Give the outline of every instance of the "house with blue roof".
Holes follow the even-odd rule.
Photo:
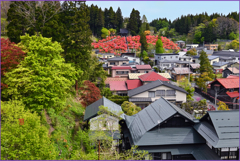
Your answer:
[[[213,66],[214,69],[223,69],[223,70],[228,66],[228,62],[213,62],[212,66]]]

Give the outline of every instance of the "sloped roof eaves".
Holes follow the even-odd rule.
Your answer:
[[[136,65],[136,67],[138,70],[147,69],[145,70],[149,69],[152,69],[150,65]]]
[[[192,149],[194,149],[191,154],[193,155],[196,160],[221,160],[221,158],[211,149],[205,144],[201,145],[198,145],[200,146],[195,145],[195,148]]]
[[[130,60],[125,58],[119,57],[113,57],[115,58],[110,58],[106,60],[108,61],[128,61]]]
[[[129,101],[132,102],[152,102],[151,98],[129,98]]]
[[[86,107],[84,118],[84,121],[88,120],[98,115],[99,107],[100,106],[102,105],[109,108],[110,112],[112,112],[114,114],[118,115],[119,112],[122,112],[122,110],[121,106],[120,106],[113,102],[109,100],[104,97],[102,97],[102,98]],[[126,114],[122,114],[120,117],[124,119],[125,119],[124,115]]]

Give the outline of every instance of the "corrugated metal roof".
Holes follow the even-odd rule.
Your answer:
[[[196,69],[200,67],[200,64],[196,64],[198,63],[194,64],[190,64],[190,67],[191,65],[193,69]]]
[[[186,67],[182,68],[174,68],[175,73],[178,74],[186,74],[193,73],[188,69],[190,68],[184,68]]]
[[[228,62],[215,62],[211,65],[213,66],[217,66],[220,67],[228,64]]]
[[[223,85],[226,89],[233,88],[239,88],[239,78],[217,78],[217,81]]]
[[[213,60],[219,57],[220,56],[208,56],[209,61],[210,60]]]
[[[150,65],[136,65],[136,67],[138,70],[145,69],[152,69]]]
[[[111,81],[109,82],[110,90],[113,91],[127,91],[128,90],[126,84],[126,82],[124,81]]]
[[[152,102],[151,98],[129,98],[129,102]]]
[[[193,155],[196,160],[221,160],[221,158],[211,149],[205,144],[206,145],[201,145],[194,148],[192,149],[194,149],[191,154]]]
[[[146,74],[147,73],[129,73],[129,79],[139,79],[139,76]],[[156,73],[168,79],[172,78],[171,77],[169,73]]]
[[[235,74],[239,73],[239,70],[235,67],[228,67],[229,70]]]
[[[179,113],[181,114],[190,120],[193,121],[186,113],[180,112],[182,113],[178,112],[181,110],[175,110],[179,107],[174,107],[174,105],[163,98],[161,98],[156,101],[152,103],[148,106],[138,113],[132,116],[125,116],[126,120],[127,127],[128,127],[132,137],[134,144],[136,145],[139,143],[138,142],[145,133],[150,130],[157,126],[158,124],[163,122],[163,121],[177,113]],[[133,117],[135,118],[130,118]]]
[[[239,147],[239,110],[233,110],[231,111],[208,111],[208,112],[202,119],[201,117],[200,123],[195,125],[194,127],[210,144],[216,148],[231,147]],[[205,121],[202,120],[207,117],[209,116],[213,124],[213,126],[211,125]]]
[[[165,81],[170,81],[170,80],[160,75],[153,71],[151,72],[150,72],[146,74],[139,76],[139,79],[142,81],[154,81],[158,80]]]
[[[106,60],[108,61],[130,61],[128,59],[120,57],[113,57],[115,58],[110,58]]]
[[[104,105],[102,106],[108,107],[109,110],[114,114],[119,114],[117,113],[122,112],[122,110],[121,106],[120,106],[104,97],[102,97],[102,98],[86,107],[84,118],[84,121],[88,120],[98,115],[99,114],[97,114],[99,110],[99,106]],[[120,117],[124,119],[125,119],[124,115],[126,114],[122,114]]]
[[[142,86],[142,82],[139,80],[128,80],[126,81],[128,90],[131,90],[136,88]]]
[[[127,69],[131,70],[132,69],[131,66],[112,66],[111,70],[112,68],[112,70],[121,69]]]
[[[164,86],[166,86],[182,92],[185,93],[187,93],[184,89],[177,86],[173,85],[170,83],[165,82],[158,80],[153,82],[152,82],[139,87],[131,90],[129,91],[128,92],[128,96],[130,96],[130,97],[138,94],[149,90],[163,85]]]
[[[110,81],[125,81],[129,79],[127,78],[118,78],[112,77],[108,77],[107,79],[106,77],[105,84],[109,84]]]
[[[192,144],[205,143],[205,139],[200,136],[192,127],[182,127],[176,128],[172,127],[170,128],[166,128],[156,129],[146,132],[137,143],[136,145],[139,146],[147,146],[166,145],[187,144]]]

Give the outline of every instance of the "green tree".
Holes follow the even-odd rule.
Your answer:
[[[116,16],[117,28],[116,27],[118,33],[119,31],[120,33],[120,29],[123,28],[123,19],[122,12],[120,8],[119,6],[116,12]]]
[[[101,94],[101,95],[107,98],[110,98],[112,95],[112,91],[110,91],[110,88],[104,87],[103,89],[102,87]]]
[[[181,108],[185,110],[187,112],[191,114],[195,113],[194,112],[194,110],[200,110],[202,111],[202,115],[206,114],[205,113],[206,110],[207,112],[207,104],[206,99],[202,99],[204,100],[196,101],[192,100],[188,100],[184,103],[181,104]]]
[[[187,100],[193,100],[193,98],[192,98],[194,95],[194,91],[195,91],[194,87],[191,86],[191,84],[187,78],[185,77],[186,78],[181,79],[183,80],[177,81],[178,86],[184,89],[184,90],[188,92],[187,96]]]
[[[117,30],[112,28],[110,29],[109,29],[111,36],[115,35],[116,31]]]
[[[103,38],[107,38],[105,37],[109,36],[109,30],[103,27],[101,31],[102,32],[101,37]]]
[[[212,79],[214,78],[213,69],[212,65],[211,65],[207,55],[206,52],[202,51],[201,50],[199,59],[200,61],[200,67],[199,69],[201,74],[206,72],[208,77],[212,78]]]
[[[131,35],[135,36],[136,35],[139,33],[141,25],[140,12],[137,10],[136,10],[133,8],[132,12],[131,12],[129,20],[127,25],[127,29],[130,31]]]
[[[44,126],[41,125],[40,118],[36,112],[33,113],[28,110],[26,110],[22,102],[14,100],[16,101],[5,102],[1,102],[1,159],[4,160],[45,160],[49,159],[53,160],[56,159],[57,154],[48,134],[48,129]]]
[[[161,38],[159,35],[160,39],[159,37],[156,43],[156,53],[164,53],[163,42],[162,44]]]
[[[131,116],[137,114],[140,110],[141,112],[141,108],[137,106],[133,103],[132,102],[124,101],[122,105],[121,105],[123,112],[127,115]]]
[[[197,50],[194,48],[191,49],[186,52],[186,55],[190,56],[194,56],[197,55]]]
[[[216,108],[219,110],[229,110],[228,106],[223,102],[221,101],[217,103],[218,107]]]
[[[239,41],[237,40],[233,40],[230,44],[226,46],[227,48],[228,49],[232,49],[239,50]]]
[[[92,41],[91,39],[92,33],[91,31],[88,23],[90,19],[88,6],[84,2],[76,1],[64,1],[63,6],[63,12],[61,12],[62,16],[61,16],[64,26],[65,33],[64,34],[64,38],[62,44],[62,46],[64,50],[63,54],[65,59],[67,63],[72,63],[76,70],[77,69],[81,69],[83,72],[83,74],[78,76],[75,83],[75,88],[77,91],[78,87],[78,83],[80,80],[80,83],[88,77],[88,69],[90,65],[92,47],[91,45]]]
[[[196,79],[196,83],[198,87],[202,89],[203,91],[207,92],[207,84],[205,84],[209,81],[210,81],[214,80],[210,77],[209,78],[209,73],[205,72],[203,73],[201,73],[200,77]]]
[[[199,32],[195,32],[193,43],[200,44],[201,43],[202,33],[201,31],[197,31]]]
[[[81,71],[76,72],[74,68],[70,64],[66,64],[60,53],[63,52],[61,45],[57,42],[52,43],[51,38],[44,38],[40,35],[41,36],[31,36],[27,35],[25,36],[21,36],[22,41],[21,42],[28,50],[27,56],[25,58],[19,65],[16,69],[6,74],[6,83],[8,84],[8,88],[2,92],[3,96],[8,98],[15,99],[21,99],[26,106],[28,108],[39,112],[43,109],[55,108],[57,112],[62,109],[65,104],[67,93],[73,85],[77,75],[81,74]]]
[[[146,35],[142,32],[140,36],[141,49],[141,53],[143,53],[143,51],[147,51],[148,47],[148,45],[146,39]]]
[[[112,7],[110,7],[108,11],[109,19],[109,27],[107,28],[114,28],[115,30],[116,27],[116,22],[117,24],[116,19],[116,17],[115,12],[114,12]]]

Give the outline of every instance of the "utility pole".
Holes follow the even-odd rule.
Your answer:
[[[190,61],[189,63],[189,75],[188,73],[189,83],[190,81]]]

